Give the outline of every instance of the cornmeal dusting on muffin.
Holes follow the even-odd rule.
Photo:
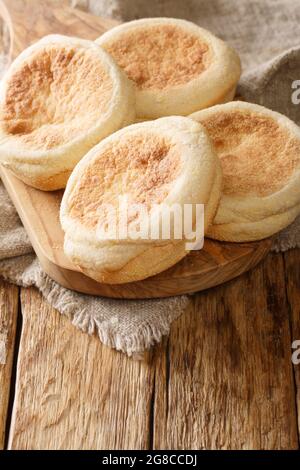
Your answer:
[[[0,120],[0,126],[4,133],[20,139],[20,144],[34,149],[47,150],[65,143],[79,136],[93,126],[108,109],[113,89],[112,81],[95,52],[84,48],[63,45],[48,45],[33,53],[21,66],[16,69],[8,81],[6,90],[5,101],[1,111]]]
[[[70,198],[70,217],[79,219],[86,227],[95,227],[99,221],[99,207],[104,204],[117,205],[119,196],[128,196],[128,203],[138,203],[145,204],[148,209],[153,203],[158,204],[164,201],[170,190],[171,184],[179,174],[181,166],[181,161],[178,149],[164,138],[154,134],[147,133],[137,133],[122,136],[119,141],[106,147],[89,165],[81,177]]]
[[[203,117],[200,121],[206,128],[221,161],[224,178],[223,194],[241,196],[246,195],[267,196],[281,189],[300,163],[300,143],[298,139],[292,136],[289,130],[281,126],[270,117],[245,111],[232,110],[213,114],[208,117]]]
[[[139,89],[162,89],[186,83],[193,79],[206,70],[209,65],[211,52],[208,45],[198,37],[190,33],[175,25],[159,25],[146,28],[139,28],[134,31],[127,31],[122,33],[116,40],[112,40],[102,46],[113,56],[119,66],[126,72],[127,76],[135,82]]]

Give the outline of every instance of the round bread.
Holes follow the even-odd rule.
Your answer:
[[[135,118],[134,106],[135,94],[133,85],[105,51],[93,42],[59,35],[49,35],[23,51],[13,63],[1,84],[0,93],[0,162],[26,183],[36,188],[46,190],[55,190],[65,187],[68,177],[76,164],[86,152],[107,135],[132,122]]]
[[[300,212],[300,128],[287,117],[258,105],[243,102],[235,101],[192,114],[190,117],[205,126],[221,161],[223,173],[223,185],[222,196],[218,211],[213,223],[208,232],[208,236],[221,240],[236,241],[248,241],[261,239],[269,236],[282,229],[293,221]]]
[[[217,224],[210,225],[207,236],[211,238],[223,241],[236,242],[246,242],[263,239],[271,236],[291,224],[300,213],[300,204],[282,213],[267,217],[256,222],[243,222],[239,223]]]
[[[136,111],[138,117],[150,119],[171,115],[187,115],[197,110],[233,99],[241,71],[239,58],[236,52],[225,43],[206,30],[190,22],[181,19],[163,18],[151,18],[128,22],[109,30],[96,40],[114,59],[117,63],[136,84]]]
[[[157,238],[99,238],[97,231],[107,223],[103,208],[108,202],[118,209],[119,196],[126,196],[129,204],[143,204],[147,210],[156,209],[149,220],[163,220],[164,214],[161,207],[178,204],[183,208],[185,204],[204,204],[204,232],[215,215],[221,192],[221,172],[219,162],[212,148],[206,132],[201,125],[185,117],[170,117],[132,125],[123,129],[108,137],[90,151],[79,163],[74,170],[68,182],[61,206],[61,222],[65,235],[64,253],[85,273],[100,282],[111,283],[122,283],[140,280],[158,273],[172,266],[187,254],[186,238],[179,239],[174,237],[171,220],[171,231],[169,239]],[[198,223],[193,215],[192,226]],[[127,223],[135,222],[135,217]]]

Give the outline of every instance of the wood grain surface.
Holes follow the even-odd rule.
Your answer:
[[[164,297],[199,291],[225,282],[237,276],[256,265],[269,251],[271,244],[270,240],[252,243],[221,243],[208,240],[201,251],[193,252],[174,267],[158,275],[139,282],[119,285],[100,284],[86,276],[68,260],[63,251],[63,241],[64,237],[59,220],[59,208],[63,191],[44,192],[31,188],[13,176],[11,172],[1,167],[0,172],[3,181],[16,207],[44,270],[49,276],[66,288],[89,294],[120,298],[141,298]],[[112,26],[111,20],[101,19],[73,10],[62,4],[58,8],[55,1],[51,9],[48,2],[30,2],[23,0],[17,0],[7,4],[6,17],[11,15],[12,56],[14,56],[35,40],[49,33],[60,33],[93,39]]]
[[[160,350],[157,355],[160,364],[155,377],[155,394],[156,424],[154,431],[154,448],[161,449],[187,448],[222,449],[287,449],[298,448],[297,424],[292,364],[290,358],[291,338],[289,324],[289,312],[286,294],[282,255],[270,255],[259,267],[224,286],[194,296],[189,314],[181,317],[173,326],[165,350]]]
[[[21,300],[24,323],[19,355],[17,385],[10,437],[10,448],[15,449],[275,449],[298,449],[296,394],[291,356],[292,338],[289,319],[290,306],[287,294],[283,255],[269,255],[258,267],[225,285],[193,296],[185,313],[172,326],[170,336],[146,356],[143,361],[135,361],[105,347],[94,337],[89,338],[74,328],[67,319],[48,306],[35,289],[23,290]],[[299,303],[299,291],[294,300]]]
[[[6,343],[6,365],[0,364],[0,444],[9,439],[9,449],[132,449],[195,448],[246,449],[299,449],[300,418],[300,367],[291,363],[291,342],[300,338],[300,250],[292,250],[285,254],[271,254],[253,270],[223,285],[192,296],[188,308],[172,326],[169,338],[146,355],[143,361],[135,361],[102,345],[96,337],[83,334],[71,325],[70,321],[50,307],[35,288],[21,289],[20,308],[24,319],[19,352],[18,340],[14,343],[18,305],[18,288],[0,282],[0,323],[9,334]],[[12,368],[14,354],[18,356],[16,385]],[[12,5],[20,4],[19,0],[9,0]],[[8,401],[14,404],[12,414]]]
[[[102,33],[108,29],[116,25],[117,21],[107,18],[103,19],[86,13],[77,9],[71,8],[67,0],[4,0],[0,2],[0,14],[5,20],[11,32],[12,44],[12,57],[16,57],[24,48],[36,41],[45,35],[51,33],[69,35],[71,36],[76,34],[80,37],[86,36],[86,39],[95,39]]]
[[[19,290],[16,286],[10,285],[2,280],[0,280],[0,449],[3,449],[5,441],[5,434],[7,421],[9,400],[11,389],[11,380],[13,361],[18,311],[18,301],[19,297],[18,292]]]
[[[89,338],[74,328],[68,320],[46,304],[37,290],[31,289],[22,291],[21,300],[23,319],[23,331],[20,345],[16,395],[9,446],[14,449],[75,449],[138,448],[145,449],[149,447],[150,425],[150,413],[154,371],[147,361],[135,361],[120,353],[115,353],[103,346],[96,337]]]
[[[287,299],[289,304],[290,324],[292,342],[296,341],[300,341],[300,249],[294,249],[285,253],[283,258],[284,260],[284,267],[286,283],[286,287]],[[294,377],[296,392],[295,400],[297,409],[298,421],[298,432],[300,437],[300,364],[294,364]],[[300,347],[298,342],[297,350],[299,351]],[[296,350],[292,349],[291,354]],[[297,357],[300,358],[300,352]]]

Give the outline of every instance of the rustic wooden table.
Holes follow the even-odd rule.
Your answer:
[[[200,449],[295,449],[299,448],[300,367],[291,363],[291,342],[300,338],[300,250],[292,250],[285,254],[271,254],[253,270],[222,286],[194,295],[188,308],[172,326],[170,336],[146,355],[143,361],[135,361],[102,345],[97,337],[90,337],[74,328],[69,320],[50,307],[35,288],[21,289],[0,281],[0,331],[7,331],[5,363],[0,365],[0,446],[15,449]]]
[[[299,448],[300,416],[300,365],[293,366],[291,359],[293,341],[300,338],[300,250],[292,250],[284,254],[271,254],[253,270],[226,284],[192,296],[188,308],[172,326],[170,336],[146,355],[143,361],[135,361],[102,345],[97,337],[90,337],[74,328],[69,320],[51,308],[35,288],[22,289],[0,281],[0,448],[23,449],[199,449],[295,449]],[[27,35],[29,41],[41,36],[50,20],[56,32],[80,28],[89,24],[89,17],[78,12],[75,16],[58,10],[45,17],[43,3],[31,0],[9,0],[10,7],[15,6],[16,46],[21,50]],[[24,16],[28,24],[24,25]]]

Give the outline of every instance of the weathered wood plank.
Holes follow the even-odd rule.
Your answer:
[[[284,253],[287,295],[290,307],[291,329],[291,338],[292,342],[300,340],[300,249],[295,249]],[[298,419],[298,436],[300,436],[300,364],[294,364],[294,374],[296,389],[296,403]],[[297,353],[297,360],[300,356]],[[296,352],[293,349],[291,353]],[[299,345],[296,349],[299,350]]]
[[[183,449],[205,448],[210,449],[293,449],[298,448],[294,382],[291,360],[291,340],[289,324],[289,308],[287,302],[283,259],[282,255],[270,255],[266,260],[251,272],[223,286],[195,296],[191,311],[182,316],[174,325],[168,342],[157,351],[157,364],[155,380],[155,397],[154,448]]]
[[[13,362],[16,330],[18,311],[18,301],[19,289],[15,286],[9,284],[0,279],[0,449],[4,449],[6,424],[7,418],[8,406],[11,387],[11,377]]]
[[[22,291],[24,323],[19,359],[16,404],[10,442],[12,448],[148,448],[151,444],[151,420],[154,420],[154,448],[298,448],[294,385],[291,360],[291,339],[288,317],[289,306],[287,302],[282,255],[273,255],[252,272],[223,286],[195,296],[192,308],[173,325],[169,339],[156,349],[153,359],[145,362],[133,361],[102,346],[96,338],[88,338],[75,330],[68,321],[48,306],[34,289]],[[155,386],[153,416],[151,401]]]
[[[22,289],[21,300],[23,323],[18,362],[16,391],[9,445],[12,449],[121,449],[134,448],[143,449],[149,447],[150,431],[150,413],[154,374],[150,364],[146,362],[135,361],[102,345],[97,337],[89,337],[75,329],[67,318],[63,317],[46,303],[35,288]]]

